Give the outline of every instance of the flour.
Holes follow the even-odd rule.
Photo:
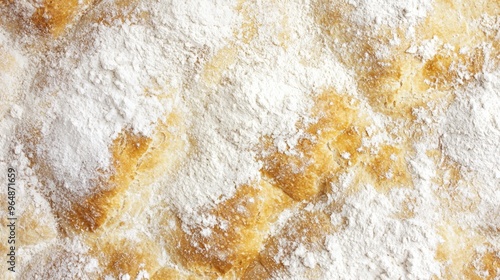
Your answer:
[[[411,0],[407,1],[389,0],[376,0],[372,1],[356,0],[347,0],[347,3],[353,7],[354,11],[352,16],[354,21],[355,22],[360,25],[370,25],[396,27],[403,25],[413,26],[427,15],[427,11],[431,9],[432,0]]]
[[[169,5],[162,9],[151,9],[147,6],[142,8],[158,15],[154,20],[160,20],[158,26],[172,27],[166,33],[164,29],[128,23],[117,26],[98,26],[91,31],[94,38],[74,37],[64,53],[50,55],[45,67],[49,68],[44,78],[44,87],[37,89],[38,107],[33,108],[34,123],[39,123],[42,134],[42,141],[37,148],[37,153],[51,165],[56,181],[62,183],[64,187],[79,195],[89,193],[93,187],[92,181],[99,177],[98,171],[112,172],[110,148],[113,140],[121,133],[127,130],[135,134],[151,136],[157,122],[165,118],[175,105],[177,97],[170,94],[167,89],[194,66],[188,62],[190,53],[184,51],[186,44],[208,44],[216,50],[218,41],[228,34],[224,30],[231,29],[230,21],[235,18],[222,13],[227,6],[210,14],[216,15],[221,13],[221,28],[214,28],[209,19],[202,12],[195,17],[181,21],[183,25],[173,25],[169,20],[188,16],[186,10],[178,10],[183,6]],[[208,26],[200,29],[206,31],[211,30],[212,35],[192,33],[194,29],[198,30],[203,26]],[[164,13],[175,6],[173,14],[166,17]],[[218,9],[211,4],[203,9]],[[40,111],[45,113],[39,117]]]
[[[38,147],[37,153],[47,160],[51,166],[57,181],[64,182],[64,187],[76,192],[85,193],[92,185],[91,181],[96,179],[98,170],[110,171],[110,162],[111,156],[109,148],[113,140],[128,127],[134,134],[151,135],[155,124],[171,107],[170,100],[162,103],[154,93],[148,97],[145,92],[148,87],[152,87],[155,80],[163,80],[167,61],[155,59],[163,50],[158,43],[143,44],[153,35],[142,27],[124,25],[119,28],[98,28],[95,32],[99,34],[93,42],[93,49],[83,52],[77,40],[75,46],[70,46],[64,54],[55,56],[48,61],[50,69],[46,76],[46,86],[39,89],[40,107],[47,103],[48,107],[40,119],[42,141]],[[34,108],[37,112],[42,110]],[[80,62],[75,65],[75,60]]]
[[[36,271],[30,270],[20,272],[20,279],[43,279],[47,278],[60,279],[69,278],[86,279],[94,279],[100,269],[97,265],[97,260],[88,255],[89,250],[88,246],[79,238],[68,238],[62,239],[57,243],[48,248],[52,253],[46,258],[41,259],[42,264],[39,270]]]
[[[494,216],[500,195],[496,187],[500,177],[500,72],[477,74],[478,81],[456,92],[456,98],[448,108],[412,108],[414,120],[396,120],[374,110],[358,90],[356,81],[325,43],[310,1],[260,1],[239,3],[223,1],[152,1],[139,1],[132,14],[101,24],[88,16],[114,1],[101,1],[60,39],[42,47],[33,42],[30,51],[17,47],[15,40],[0,32],[0,51],[7,51],[8,60],[0,60],[1,121],[0,152],[9,156],[0,160],[1,168],[11,164],[20,171],[19,205],[26,208],[19,212],[26,215],[28,206],[34,206],[33,214],[46,226],[46,235],[39,237],[36,244],[22,245],[18,253],[31,267],[24,268],[23,278],[148,279],[155,272],[142,269],[134,276],[127,270],[108,276],[106,255],[97,257],[87,242],[97,236],[84,233],[62,238],[52,208],[68,202],[56,197],[62,188],[76,197],[85,197],[102,190],[95,180],[108,178],[115,172],[110,148],[122,132],[151,137],[156,131],[157,125],[175,111],[186,127],[175,135],[186,146],[178,168],[155,180],[153,186],[138,185],[152,190],[143,199],[141,218],[130,223],[117,213],[119,222],[103,240],[122,239],[141,246],[145,235],[161,247],[162,256],[153,256],[165,267],[171,266],[179,271],[187,268],[174,261],[180,257],[168,255],[169,246],[180,246],[178,240],[165,240],[164,232],[182,231],[186,234],[199,227],[202,237],[209,238],[217,227],[223,231],[232,226],[225,218],[208,213],[232,197],[245,185],[257,186],[260,180],[269,180],[262,175],[263,163],[258,160],[259,149],[265,138],[283,154],[298,155],[298,141],[309,136],[303,129],[316,121],[311,115],[315,96],[327,89],[354,96],[371,125],[362,132],[361,148],[373,154],[356,155],[342,151],[339,159],[355,161],[379,152],[382,144],[404,146],[402,134],[416,132],[404,122],[417,126],[424,139],[413,139],[405,156],[412,183],[383,191],[358,177],[369,166],[363,162],[349,165],[348,172],[330,175],[339,179],[326,187],[323,201],[298,202],[278,214],[278,220],[265,235],[276,237],[304,211],[323,211],[334,230],[324,233],[315,244],[309,244],[301,238],[278,240],[277,253],[271,258],[284,268],[271,273],[274,278],[363,279],[427,279],[443,276],[443,265],[436,257],[442,239],[436,225],[446,217],[460,218],[460,226],[483,228],[499,226],[500,217]],[[347,0],[350,23],[361,32],[405,28],[411,31],[432,9],[432,0],[376,1]],[[464,180],[449,188],[456,190],[455,201],[464,201],[481,198],[470,213],[447,213],[436,194],[441,191],[436,182],[440,165],[429,151],[440,151],[441,146],[445,155],[460,166]],[[424,62],[432,58],[443,44],[437,36],[429,40],[411,43],[407,51]],[[391,46],[401,46],[403,38],[392,32],[387,45],[383,39],[375,50],[378,59],[391,58]],[[16,1],[13,10],[25,19],[29,19],[44,1]],[[486,22],[495,37],[497,19]],[[398,175],[390,171],[381,176],[390,179]],[[169,215],[173,217],[156,217],[151,214]],[[389,159],[399,160],[394,153]],[[44,52],[33,51],[39,46]]]
[[[396,212],[400,207],[401,199],[408,195],[408,192],[402,195],[396,190],[387,196],[379,193],[371,186],[367,185],[355,195],[348,198],[342,208],[341,212],[332,214],[332,222],[345,219],[347,226],[337,233],[332,233],[325,235],[313,250],[308,251],[303,244],[298,244],[291,254],[281,256],[276,259],[286,267],[286,272],[274,276],[278,278],[298,277],[305,279],[315,278],[326,279],[428,279],[434,275],[439,276],[441,267],[438,261],[434,259],[435,249],[439,242],[439,236],[434,232],[432,223],[416,219],[403,220],[395,218]],[[279,243],[288,246],[295,246],[284,241]],[[313,277],[309,268],[317,269]]]
[[[497,227],[500,222],[500,217],[498,209],[498,203],[500,199],[500,157],[500,72],[496,71],[492,73],[484,73],[464,89],[456,93],[456,97],[441,121],[440,132],[442,134],[441,141],[445,154],[458,164],[465,182],[461,182],[456,186],[458,194],[456,200],[460,201],[466,205],[470,203],[475,203],[475,212],[465,212],[459,215],[459,221],[462,226],[485,227]]]
[[[415,45],[409,46],[411,47],[406,50],[406,53],[414,54],[424,62],[432,58],[436,55],[438,49],[442,44],[437,36],[435,36],[431,39],[422,41],[420,45],[419,46]]]
[[[188,225],[199,225],[204,223],[203,217],[199,215],[200,208],[211,208],[226,199],[232,197],[240,186],[246,184],[254,184],[261,179],[260,170],[263,164],[258,161],[256,147],[264,136],[269,136],[277,146],[282,146],[286,150],[292,150],[298,140],[304,133],[296,127],[299,121],[306,123],[312,103],[312,90],[334,85],[341,89],[344,83],[349,79],[341,67],[328,52],[321,53],[319,59],[323,61],[322,65],[307,66],[302,63],[305,56],[310,55],[318,35],[314,30],[312,18],[308,15],[308,11],[299,5],[288,4],[286,11],[282,5],[264,5],[256,15],[263,23],[259,30],[260,36],[249,46],[243,46],[239,53],[239,57],[223,77],[229,81],[225,84],[209,89],[202,83],[182,95],[189,114],[193,116],[190,136],[196,140],[192,155],[173,178],[164,183],[169,186],[165,193],[166,197],[181,214],[181,219]],[[285,40],[286,50],[269,38],[276,38],[283,31],[275,21],[269,21],[267,14],[277,14],[285,12],[288,19],[288,25],[300,40]]]
[[[9,5],[13,5],[13,10],[21,16],[26,19],[32,17],[39,8],[42,7],[42,0],[27,0],[25,1],[12,1]]]
[[[22,49],[6,34],[0,29],[0,117],[2,120],[0,123],[0,149],[0,154],[4,155],[8,154],[11,138],[14,133],[16,123],[22,116],[24,109],[17,104],[23,93],[22,89],[30,83],[32,79],[33,71],[29,68],[30,64]],[[0,164],[6,171],[5,160],[2,156]]]
[[[226,39],[233,35],[235,24],[238,24],[239,20],[237,13],[235,13],[235,3],[222,0],[208,1],[202,1],[190,0],[181,2],[173,0],[167,1],[158,1],[151,3],[142,0],[141,6],[151,14],[154,28],[171,44],[171,40],[181,40],[185,48],[192,46],[200,47],[207,46],[215,50],[225,43]]]
[[[485,73],[479,81],[470,85],[464,90],[457,93],[456,99],[450,107],[444,119],[441,127],[442,135],[442,143],[446,154],[464,167],[475,171],[482,176],[491,177],[500,179],[500,107],[500,72],[493,73]]]

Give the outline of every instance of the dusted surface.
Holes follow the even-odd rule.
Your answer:
[[[500,148],[500,66],[500,5],[495,1],[394,0],[360,1],[157,1],[149,0],[55,1],[5,1],[0,1],[0,100],[1,160],[3,171],[12,165],[17,171],[16,273],[5,273],[11,279],[194,279],[212,278],[239,279],[497,279],[500,272]],[[2,217],[7,217],[7,199],[1,199]],[[9,253],[6,241],[0,244],[0,254]],[[8,264],[0,261],[0,269],[7,271]],[[9,234],[8,228],[1,227],[2,237]]]

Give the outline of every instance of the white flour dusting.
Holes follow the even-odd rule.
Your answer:
[[[457,93],[456,99],[450,107],[442,124],[442,143],[446,154],[466,168],[476,171],[482,176],[493,177],[500,180],[500,84],[500,72],[494,73],[485,73],[479,81],[469,86],[463,91]]]
[[[402,220],[396,217],[401,201],[406,195],[397,191],[392,192],[387,196],[379,193],[371,186],[367,185],[355,195],[348,198],[345,202],[340,213],[333,213],[331,219],[333,224],[338,226],[344,218],[347,227],[336,233],[326,235],[319,244],[320,248],[309,251],[301,244],[295,244],[296,248],[292,254],[278,257],[278,261],[286,266],[286,272],[281,275],[276,274],[277,278],[298,277],[310,280],[309,267],[319,270],[320,279],[428,279],[440,275],[441,264],[434,259],[436,246],[439,242],[439,236],[432,229],[432,223],[418,219],[412,219]]]
[[[163,84],[166,79],[167,68],[173,64],[167,59],[157,58],[164,50],[160,44],[154,42],[154,33],[140,26],[123,25],[119,28],[102,27],[94,31],[98,34],[94,41],[91,50],[83,51],[79,41],[68,47],[66,53],[49,58],[49,70],[45,77],[47,82],[45,87],[38,89],[39,106],[48,106],[43,115],[39,116],[40,107],[35,108],[35,121],[40,121],[42,139],[37,151],[51,166],[57,181],[64,183],[64,187],[76,193],[86,193],[92,186],[91,181],[98,176],[97,170],[109,171],[111,155],[109,148],[112,142],[126,128],[137,134],[150,135],[154,128],[154,124],[164,116],[172,106],[173,100],[159,101],[158,92],[146,93],[147,88],[153,88],[154,82],[159,81]]]
[[[23,108],[17,104],[23,93],[23,89],[30,84],[33,72],[30,68],[29,61],[21,49],[15,43],[11,38],[0,29],[0,117],[2,120],[0,123],[0,149],[0,154],[4,155],[8,154],[11,138],[14,133],[16,123],[23,117]],[[8,167],[3,156],[0,160],[1,169],[6,170]]]
[[[177,86],[178,81],[195,67],[190,59],[195,54],[185,50],[186,45],[193,45],[196,49],[208,45],[214,51],[218,49],[226,36],[231,35],[230,30],[235,18],[225,4],[221,7],[211,4],[196,7],[214,16],[207,17],[205,13],[189,14],[184,6],[166,5],[161,9],[152,9],[148,6],[142,8],[157,16],[152,19],[158,22],[158,27],[125,23],[118,26],[98,26],[91,31],[92,38],[75,36],[64,53],[57,53],[49,56],[41,88],[36,88],[39,106],[32,108],[33,121],[41,127],[42,138],[36,152],[50,165],[57,182],[76,194],[86,194],[93,190],[93,181],[98,177],[100,172],[112,172],[110,148],[113,140],[121,133],[127,130],[136,134],[151,136],[157,122],[164,119],[175,105],[178,98],[170,93],[169,89]],[[214,25],[212,21],[216,19],[219,14],[220,26]]]
[[[318,33],[314,31],[312,19],[301,5],[290,4],[286,7],[278,5],[264,5],[257,15],[263,23],[259,30],[260,34],[250,46],[243,46],[239,51],[239,57],[230,67],[223,77],[229,81],[225,84],[207,88],[203,83],[198,84],[194,83],[195,88],[182,94],[189,114],[193,116],[189,135],[196,140],[192,154],[175,177],[166,183],[173,192],[168,191],[164,194],[181,213],[181,219],[188,224],[200,224],[202,219],[198,213],[200,207],[211,207],[233,195],[239,186],[256,182],[261,178],[260,171],[262,163],[256,160],[256,147],[265,135],[272,136],[274,143],[283,143],[284,147],[292,148],[296,143],[292,140],[299,138],[303,132],[297,129],[297,122],[302,121],[307,123],[308,112],[312,104],[311,94],[315,89],[334,85],[341,89],[348,78],[345,72],[328,52],[321,53],[319,59],[324,62],[320,65],[304,65],[304,58],[311,55],[317,40]],[[295,39],[285,40],[286,49],[268,38],[275,38],[283,31],[275,21],[268,22],[266,15],[284,13],[288,18],[288,27],[292,29]]]
[[[373,25],[378,26],[383,25],[393,27],[401,26],[402,24],[415,25],[419,20],[423,19],[427,15],[427,11],[432,8],[432,0],[411,0],[407,1],[391,0],[375,0],[371,1],[359,0],[347,0],[347,3],[353,7],[354,11],[352,17],[357,24],[364,25]]]
[[[355,95],[373,124],[363,132],[363,148],[379,149],[381,144],[403,144],[402,138],[394,136],[400,123],[380,113],[374,113],[357,88],[355,80],[327,47],[308,0],[289,3],[261,1],[240,3],[223,1],[140,1],[131,17],[104,24],[93,23],[70,30],[66,38],[47,47],[50,51],[26,53],[0,31],[0,51],[6,50],[11,63],[0,61],[1,120],[0,125],[1,167],[13,164],[24,175],[20,182],[21,205],[33,204],[37,208],[33,213],[48,225],[47,236],[39,238],[39,245],[23,245],[19,254],[33,266],[25,270],[25,278],[92,279],[97,275],[107,279],[148,279],[155,271],[140,270],[135,276],[124,271],[118,275],[106,275],[106,268],[92,253],[83,234],[62,238],[58,236],[57,220],[50,210],[51,205],[65,202],[49,196],[42,197],[37,191],[47,189],[47,193],[61,187],[77,196],[84,196],[100,190],[93,182],[103,173],[109,176],[113,170],[111,146],[120,133],[126,131],[147,137],[153,135],[157,124],[176,109],[186,126],[187,135],[175,135],[186,140],[187,157],[182,159],[178,171],[156,180],[153,190],[158,190],[143,209],[164,203],[177,215],[169,226],[174,229],[177,221],[187,233],[190,228],[203,226],[202,236],[209,237],[219,217],[204,214],[223,201],[232,197],[241,186],[261,180],[262,161],[257,160],[257,147],[268,136],[280,152],[291,152],[305,133],[298,124],[306,126],[315,120],[310,117],[314,94],[333,87],[338,93]],[[325,204],[310,202],[308,209],[330,209],[329,203],[342,203],[330,217],[331,224],[339,230],[325,233],[315,248],[301,242],[301,238],[280,242],[273,260],[285,267],[272,273],[277,278],[362,279],[428,279],[442,276],[444,266],[436,258],[437,247],[443,241],[435,226],[441,220],[436,180],[438,166],[428,151],[443,148],[444,153],[467,171],[492,179],[488,184],[470,183],[484,197],[477,205],[477,211],[463,215],[465,225],[494,227],[500,218],[493,218],[500,192],[492,188],[500,179],[500,72],[484,73],[477,82],[456,93],[456,99],[438,118],[424,108],[413,108],[414,117],[426,136],[411,142],[413,150],[405,155],[413,185],[394,188],[385,193],[366,183],[358,183],[354,168],[341,176]],[[349,20],[364,28],[414,28],[432,8],[432,0],[384,1],[347,0],[342,2],[352,9]],[[158,216],[147,221],[138,219],[131,224],[125,236],[129,242],[142,242],[140,232],[163,246],[169,243],[156,233]],[[425,62],[434,57],[442,42],[436,37],[409,45],[407,51]],[[268,234],[277,236],[289,221],[295,219],[301,204],[297,203],[282,212]],[[15,4],[13,9],[27,20],[43,1],[27,1]],[[33,169],[28,159],[33,157],[27,143],[20,142],[16,133],[36,137],[33,150],[38,158]],[[37,180],[36,163],[48,166],[51,179]],[[390,49],[382,41],[377,57],[389,57]],[[178,257],[154,256],[177,268],[183,265],[171,263]],[[207,81],[209,71],[221,71],[219,80]],[[221,69],[211,69],[208,65],[222,56]],[[389,45],[398,45],[402,40],[396,36],[389,40]],[[408,217],[399,217],[406,206],[410,207]],[[340,153],[344,160],[352,159],[350,153]],[[32,70],[39,73],[34,80]],[[353,185],[360,190],[350,192]],[[244,20],[247,30],[242,32]]]

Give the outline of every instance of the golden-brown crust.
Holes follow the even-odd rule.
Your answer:
[[[292,198],[297,201],[310,199],[322,191],[324,185],[330,178],[350,165],[356,164],[360,153],[362,133],[366,125],[357,107],[357,101],[351,97],[339,95],[333,89],[327,89],[316,98],[316,103],[312,113],[319,120],[307,128],[308,137],[299,140],[296,153],[290,154],[278,151],[273,147],[269,147],[269,151],[264,151],[263,164],[263,174]],[[341,156],[345,153],[350,154],[348,159]]]
[[[107,220],[109,213],[118,207],[117,196],[125,191],[135,177],[138,163],[141,158],[148,149],[152,139],[137,135],[134,135],[129,132],[124,132],[115,139],[111,148],[113,159],[113,173],[108,181],[102,183],[106,186],[98,187],[98,191],[90,196],[85,198],[82,202],[78,201],[73,202],[67,212],[63,213],[63,216],[68,219],[70,226],[77,230],[94,231],[101,226]]]
[[[300,244],[305,246],[306,251],[314,251],[323,246],[324,237],[336,231],[335,227],[331,224],[329,216],[320,211],[309,211],[301,209],[285,226],[280,232],[280,234],[271,237],[267,240],[264,248],[259,255],[258,261],[269,275],[275,275],[277,271],[286,272],[286,269],[282,262],[275,256],[291,256]],[[308,278],[322,277],[312,270]],[[288,244],[288,246],[283,247],[283,243]],[[294,275],[288,275],[291,277]]]
[[[221,203],[213,210],[206,213],[216,217],[221,223],[211,228],[209,234],[203,235],[203,227],[191,227],[181,233],[179,253],[184,258],[184,265],[195,271],[210,275],[210,271],[215,271],[219,274],[227,274],[230,270],[233,275],[240,275],[256,257],[269,230],[271,223],[275,221],[279,213],[291,204],[291,200],[284,193],[265,182],[261,182],[258,186],[241,186],[234,197]]]

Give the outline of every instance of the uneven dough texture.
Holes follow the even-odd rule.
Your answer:
[[[172,210],[168,201],[155,201],[166,187],[159,178],[174,173],[192,152],[193,140],[186,136],[189,128],[183,110],[175,110],[158,123],[154,135],[149,138],[124,130],[109,148],[112,152],[113,174],[94,179],[99,190],[85,197],[75,197],[62,191],[55,194],[39,191],[53,176],[47,163],[35,153],[40,137],[36,127],[18,133],[33,156],[28,160],[40,181],[30,186],[30,194],[20,198],[20,204],[27,207],[19,217],[19,247],[28,250],[39,244],[45,248],[28,260],[19,259],[21,279],[66,279],[65,275],[82,279],[118,279],[126,274],[135,279],[186,279],[271,279],[278,275],[292,277],[276,256],[280,254],[293,254],[294,247],[282,246],[300,241],[310,252],[324,246],[324,235],[342,233],[346,224],[332,225],[330,216],[341,211],[345,199],[358,193],[363,185],[369,184],[382,194],[401,188],[414,189],[415,176],[409,159],[416,153],[415,143],[429,134],[416,115],[416,109],[428,109],[435,103],[451,104],[454,92],[473,82],[475,74],[500,67],[500,41],[497,34],[487,32],[479,22],[484,16],[500,16],[500,2],[493,0],[435,0],[426,18],[416,25],[414,38],[405,37],[406,28],[374,28],[370,25],[361,26],[352,21],[353,7],[339,0],[316,0],[309,3],[325,49],[329,49],[353,75],[357,86],[358,97],[329,87],[316,90],[310,114],[316,121],[312,123],[296,123],[308,136],[299,140],[294,153],[283,152],[272,142],[272,136],[262,138],[258,154],[262,163],[261,180],[239,187],[235,195],[207,212],[201,211],[196,215],[227,221],[225,226],[215,225],[207,238],[203,226],[183,227],[179,214]],[[440,187],[433,194],[440,199],[439,208],[445,219],[434,225],[442,240],[434,256],[442,265],[441,279],[497,279],[500,275],[500,244],[487,240],[498,240],[500,225],[489,228],[463,228],[454,213],[475,211],[474,201],[465,200],[454,193],[454,188],[463,181],[459,166],[438,149],[426,151],[438,171],[436,182]],[[148,19],[148,14],[134,15],[134,8],[140,0],[99,1],[55,0],[31,1],[37,10],[30,18],[20,12],[17,1],[2,0],[0,12],[10,14],[2,17],[0,24],[6,32],[26,32],[27,36],[36,36],[41,44],[27,47],[42,52],[55,40],[63,39],[87,24],[114,25],[133,16]],[[224,85],[223,71],[231,71],[242,45],[249,45],[259,33],[260,22],[253,16],[254,0],[242,0],[238,7],[243,22],[234,41],[204,62],[200,75],[208,85]],[[19,98],[14,91],[4,92],[5,82],[1,77],[21,75],[20,64],[6,45],[0,45],[0,96],[4,101]],[[414,43],[431,40],[436,35],[442,43],[433,56],[425,59],[407,51]],[[410,200],[398,209],[397,219],[412,219],[415,201]],[[379,133],[387,133],[392,139],[383,140],[377,149],[369,149],[363,144]],[[376,121],[370,117],[368,111],[379,113],[394,125],[373,130]],[[294,214],[279,230],[275,224],[286,210]],[[352,175],[348,185],[341,190],[331,189],[348,173]],[[322,276],[319,267],[308,269],[304,277],[315,279]],[[86,270],[86,266],[93,261],[99,263],[99,270]],[[328,206],[312,210],[307,205],[324,203],[329,200]],[[398,45],[383,44],[395,36],[402,40]],[[285,47],[291,38],[285,34],[277,40]],[[376,54],[381,45],[387,46],[386,55]],[[5,255],[8,249],[0,241],[0,254]],[[0,116],[8,114],[6,106],[1,106]],[[168,257],[166,264],[158,256],[166,253]],[[6,263],[1,261],[0,270],[6,271]],[[150,209],[149,201],[154,201],[155,209]],[[68,246],[81,249],[68,252]],[[137,230],[137,223],[142,223],[142,231]],[[6,230],[3,226],[0,230],[3,237]],[[329,198],[333,195],[338,198],[333,202]],[[466,182],[473,191],[475,186]],[[0,205],[5,210],[4,199]]]

